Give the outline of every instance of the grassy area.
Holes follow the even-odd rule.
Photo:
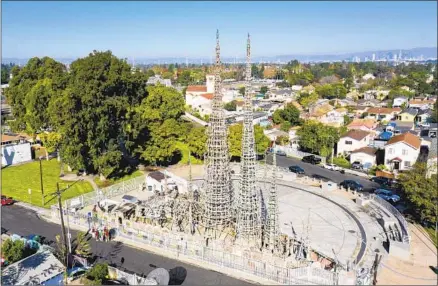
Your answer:
[[[119,178],[111,178],[104,181],[101,181],[98,175],[94,179],[94,181],[100,189],[101,188],[107,187],[109,186],[118,183],[143,175],[143,172],[136,170],[136,171],[132,173]]]
[[[2,169],[2,174],[1,178],[2,190],[2,195],[10,196],[19,201],[30,203],[37,206],[42,206],[42,197],[40,181],[40,170],[39,161],[32,162],[17,166],[9,166]],[[46,203],[44,207],[49,208],[52,204],[56,203],[56,199],[52,199],[53,195],[47,195],[56,191],[56,183],[60,182],[60,188],[66,188],[70,183],[70,186],[73,182],[62,181],[59,177],[60,173],[60,163],[55,159],[47,161],[42,159],[43,181],[44,192],[46,196]],[[62,194],[62,200],[68,199],[89,192],[93,190],[92,186],[87,182],[78,182]],[[30,196],[27,189],[31,189],[31,194]],[[66,173],[67,173],[66,167],[64,164]]]
[[[424,230],[425,229],[429,236],[432,240],[436,248],[437,247],[438,249],[438,236],[437,236],[434,228],[427,227],[427,229],[425,226]]]
[[[177,142],[176,146],[180,151],[182,155],[182,157],[178,164],[184,164],[182,165],[188,164],[189,152],[189,146],[186,144],[182,142]],[[195,158],[192,154],[191,159],[191,164],[203,164],[203,162],[201,159]]]

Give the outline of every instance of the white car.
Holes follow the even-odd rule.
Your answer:
[[[341,170],[341,168],[334,164],[327,164],[323,165],[323,167],[329,170],[337,171]]]

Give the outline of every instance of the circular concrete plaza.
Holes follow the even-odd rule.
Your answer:
[[[349,205],[353,208],[345,210],[335,202],[328,198],[319,196],[314,192],[319,190],[313,187],[303,186],[292,187],[293,182],[287,182],[288,185],[278,184],[277,190],[279,205],[279,216],[281,232],[297,239],[304,239],[307,237],[310,244],[313,249],[329,257],[335,258],[344,265],[348,262],[353,262],[357,257],[360,250],[363,238],[356,222],[353,218],[355,205],[354,203],[345,199],[342,203],[344,207]],[[267,207],[269,189],[270,185],[260,182],[257,184],[263,191],[263,195],[264,205]],[[236,189],[238,181],[233,179],[233,184]],[[313,188],[313,192],[307,191]]]

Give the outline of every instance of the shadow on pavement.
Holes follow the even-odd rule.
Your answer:
[[[170,275],[169,285],[181,285],[185,280],[187,276],[187,270],[183,267],[178,266],[169,270],[169,277]]]

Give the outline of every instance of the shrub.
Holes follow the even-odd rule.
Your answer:
[[[351,165],[349,161],[343,157],[336,157],[332,159],[334,164],[343,168],[351,168]]]

